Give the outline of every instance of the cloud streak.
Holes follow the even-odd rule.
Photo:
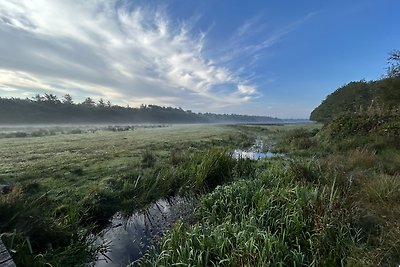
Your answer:
[[[117,103],[135,105],[146,103],[191,107],[201,110],[217,110],[223,107],[242,104],[257,98],[259,94],[255,85],[248,82],[232,69],[212,58],[205,58],[203,50],[207,37],[204,33],[193,34],[190,22],[174,22],[163,9],[158,7],[134,6],[128,2],[93,0],[84,1],[6,0],[0,2],[0,80],[0,92],[14,92],[21,95],[42,91],[58,93],[69,93],[79,98],[88,96],[109,99]]]

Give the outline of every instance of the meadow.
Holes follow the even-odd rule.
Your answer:
[[[201,192],[209,176],[207,164],[213,164],[204,160],[202,152],[217,156],[225,154],[225,150],[239,146],[246,146],[252,143],[254,136],[230,126],[207,125],[136,125],[131,127],[126,126],[96,127],[78,126],[37,128],[33,127],[13,129],[4,127],[3,134],[27,133],[18,137],[0,138],[0,184],[12,186],[12,193],[1,195],[0,202],[1,217],[0,225],[3,238],[15,253],[14,257],[21,266],[27,266],[37,262],[37,266],[47,263],[57,266],[73,265],[91,261],[101,247],[93,248],[91,234],[105,226],[114,213],[121,211],[127,214],[143,209],[156,200],[182,192]],[[32,136],[31,132],[56,132],[56,134]],[[224,147],[224,150],[218,150],[214,147]],[[202,167],[204,172],[196,171]],[[191,175],[196,172],[201,174]]]
[[[18,266],[80,266],[92,261],[108,248],[95,243],[95,234],[106,226],[111,217],[117,212],[128,216],[134,212],[144,210],[157,200],[177,196],[197,198],[191,221],[179,221],[133,266],[169,266],[178,264],[185,266],[390,266],[400,263],[400,228],[396,219],[400,215],[399,150],[394,136],[355,134],[351,131],[337,140],[335,132],[346,132],[342,123],[331,124],[283,125],[164,125],[160,127],[137,127],[124,131],[110,131],[104,128],[93,132],[85,131],[79,134],[68,133],[35,137],[0,138],[0,184],[9,184],[13,188],[11,192],[0,196],[0,231]],[[233,149],[250,147],[258,139],[262,140],[266,149],[286,156],[257,160],[231,158]]]

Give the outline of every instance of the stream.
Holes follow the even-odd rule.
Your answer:
[[[99,255],[99,259],[91,266],[98,267],[114,267],[125,266],[132,262],[136,261],[141,258],[146,251],[151,245],[155,245],[161,238],[164,232],[170,228],[172,224],[179,220],[190,221],[192,213],[192,201],[179,197],[175,197],[168,200],[163,199],[159,200],[153,204],[144,212],[136,213],[127,218],[118,213],[114,215],[111,221],[111,226],[103,230],[99,235],[100,241],[104,244],[108,244],[107,252],[103,255]]]
[[[143,212],[138,212],[128,217],[124,217],[119,213],[115,214],[111,220],[110,226],[102,231],[99,235],[99,242],[109,245],[104,255],[99,255],[99,259],[90,266],[97,267],[114,267],[125,266],[140,259],[151,245],[155,245],[161,239],[163,234],[178,220],[182,220],[186,222],[191,222],[194,202],[181,197],[174,197],[169,199],[160,199]],[[281,157],[286,155],[263,150],[266,147],[261,139],[257,139],[254,145],[247,150],[235,149],[231,157],[237,159],[246,159],[257,160],[265,158]]]

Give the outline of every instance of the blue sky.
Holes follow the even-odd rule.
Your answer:
[[[274,116],[284,118],[307,118],[309,114],[326,96],[337,88],[353,80],[370,80],[380,78],[385,73],[387,54],[394,49],[400,49],[400,31],[398,19],[400,4],[398,0],[308,1],[257,1],[211,0],[196,1],[180,0],[169,1],[155,0],[91,0],[87,1],[3,0],[0,5],[0,97],[30,97],[37,93],[52,93],[61,96],[69,92],[78,103],[88,96],[97,100],[103,98],[116,104],[135,106],[142,104],[154,104],[179,107],[199,112],[236,113]]]

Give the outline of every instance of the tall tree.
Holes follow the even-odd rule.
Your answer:
[[[95,106],[95,102],[92,98],[88,97],[82,102],[83,103],[81,104],[89,107],[93,107]]]
[[[45,100],[44,97],[39,94],[36,94],[33,98],[33,100],[37,102],[41,102]]]
[[[60,103],[60,101],[57,96],[52,94],[48,94],[46,93],[44,97],[46,102],[54,104]]]
[[[61,101],[65,104],[73,105],[71,104],[73,104],[73,100],[71,95],[67,94],[63,96],[63,100]]]
[[[393,51],[389,53],[388,63],[389,65],[387,72],[388,77],[394,78],[395,77],[400,77],[400,50],[393,50]]]
[[[103,98],[101,98],[98,103],[97,106],[102,108],[106,106],[105,101],[104,102]]]

